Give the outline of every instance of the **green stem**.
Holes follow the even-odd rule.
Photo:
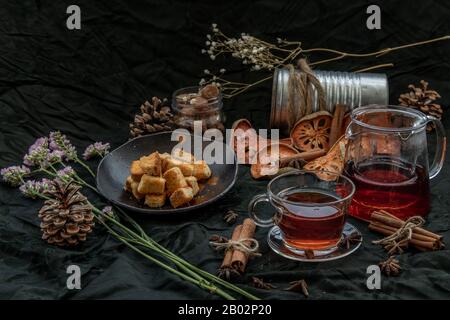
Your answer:
[[[137,230],[141,234],[140,236],[128,228],[124,226],[124,230],[137,239],[144,238],[140,240],[140,244],[150,249],[155,250],[166,256],[173,260],[178,265],[183,268],[189,268],[191,272],[200,274],[205,277],[209,280],[217,283],[240,294],[249,299],[255,300],[259,300],[259,298],[232,284],[218,277],[191,264],[185,260],[176,255],[172,252],[148,236],[140,226],[129,216],[122,210],[118,209],[128,222],[132,224]],[[122,226],[122,225],[113,219],[111,220],[114,222]]]
[[[95,174],[94,173],[90,168],[90,167],[77,157],[76,156],[75,161],[82,166],[89,172],[91,176],[95,178]]]
[[[41,193],[37,192],[33,194],[45,200],[50,200],[51,198]]]
[[[115,205],[114,206],[136,230],[139,234],[136,233],[119,222],[100,211],[89,202],[92,207],[96,209],[98,213],[110,220],[124,231],[131,235],[136,239],[139,239],[139,244],[143,246],[156,251],[170,259],[185,271],[194,276],[200,274],[204,277],[231,290],[236,292],[249,299],[255,300],[259,300],[259,298],[232,284],[218,277],[191,264],[173,253],[148,236],[139,224],[121,209]],[[76,176],[82,184],[88,187],[98,194],[101,195],[97,189],[86,182],[76,174]]]
[[[174,269],[169,266],[138,249],[129,242],[133,242],[153,250],[159,253],[163,256],[167,258],[162,251],[153,246],[148,243],[142,241],[134,232],[112,218],[102,212],[97,208],[93,206],[93,210],[98,214],[112,222],[119,227],[124,231],[131,235],[134,238],[128,238],[120,235],[109,227],[106,223],[102,222],[102,223],[109,231],[111,233],[133,250],[168,270],[178,275],[185,280],[192,282],[197,285],[210,291],[218,294],[224,298],[234,300],[234,297],[228,294],[221,289],[216,287],[200,276],[194,272],[193,272],[184,266],[178,261],[174,259],[168,259],[179,267],[184,271],[188,273],[190,276],[184,274],[179,271]]]
[[[227,293],[221,289],[214,286],[210,284],[203,279],[195,279],[173,268],[150,255],[142,251],[130,243],[130,239],[123,237],[118,234],[113,230],[105,223],[102,224],[108,229],[108,231],[112,234],[118,239],[130,248],[141,255],[163,268],[177,275],[184,280],[188,281],[202,288],[206,289],[212,293],[217,294],[223,298],[229,300],[236,300],[235,298]]]

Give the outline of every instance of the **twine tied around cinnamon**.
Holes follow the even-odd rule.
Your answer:
[[[214,249],[219,251],[222,250],[238,250],[250,256],[262,256],[258,251],[259,247],[259,243],[256,239],[250,238],[244,238],[237,240],[231,240],[231,239],[226,242],[210,241],[209,243]]]
[[[293,126],[300,118],[313,112],[313,107],[315,99],[314,88],[317,93],[317,98],[318,110],[321,111],[326,110],[326,98],[324,89],[305,59],[299,59],[297,62],[297,66],[300,72],[296,72],[295,68],[292,64],[286,65],[289,71],[288,92],[288,103],[289,121],[289,125],[292,129]]]
[[[391,254],[397,251],[401,253],[403,252],[402,246],[406,246],[412,238],[414,228],[420,227],[426,222],[422,217],[418,216],[414,216],[407,219],[402,227],[401,227],[391,235],[379,240],[372,241],[373,244],[378,244],[384,247],[389,250],[388,253]]]

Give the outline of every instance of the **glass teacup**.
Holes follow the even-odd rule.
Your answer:
[[[339,174],[329,172],[296,170],[279,176],[271,180],[268,185],[266,194],[261,194],[254,197],[249,204],[249,212],[257,225],[263,227],[278,226],[281,232],[282,239],[289,250],[331,250],[336,247],[342,238],[342,233],[351,199],[355,189],[353,182],[346,177]],[[255,212],[255,207],[260,202],[269,202],[276,210],[276,214],[269,219],[260,218]]]

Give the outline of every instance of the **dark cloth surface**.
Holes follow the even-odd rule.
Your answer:
[[[93,141],[109,141],[114,148],[128,140],[128,124],[141,103],[153,96],[170,96],[176,88],[197,84],[203,69],[227,68],[235,79],[248,82],[262,74],[243,74],[240,64],[219,57],[214,64],[201,53],[211,23],[217,23],[225,33],[235,35],[246,32],[268,39],[279,37],[303,41],[305,47],[326,47],[350,51],[369,51],[449,34],[450,3],[443,1],[423,0],[412,5],[399,1],[378,1],[382,10],[382,30],[369,31],[366,27],[366,8],[372,1],[345,2],[339,1],[150,1],[76,1],[82,11],[82,30],[70,32],[66,27],[66,8],[72,2],[43,0],[3,1],[0,11],[0,167],[20,163],[25,150],[36,138],[47,134],[52,130],[62,130],[81,151]],[[43,202],[26,199],[16,190],[1,184],[0,189],[0,299],[210,299],[211,295],[165,271],[132,252],[98,227],[83,245],[75,249],[58,248],[42,242],[37,212]],[[385,258],[386,253],[370,241],[380,237],[369,232],[366,224],[349,218],[364,233],[364,243],[356,253],[342,260],[318,264],[298,263],[286,260],[272,253],[265,242],[267,229],[258,229],[256,236],[261,243],[263,256],[251,262],[245,276],[237,282],[263,299],[304,299],[301,295],[280,290],[291,281],[303,278],[309,283],[310,299],[407,299],[450,298],[450,251],[405,254],[399,257],[405,271],[397,278],[383,278],[381,290],[369,291],[366,286],[366,268]],[[238,181],[232,190],[215,204],[184,216],[155,218],[133,215],[151,236],[180,256],[214,274],[222,257],[208,247],[208,237],[215,233],[230,235],[232,229],[222,221],[223,212],[231,208],[240,213],[239,222],[245,218],[249,198],[265,190],[266,182],[251,180],[247,166],[239,169]],[[387,70],[390,82],[391,103],[395,104],[409,83],[425,79],[441,94],[444,107],[450,104],[449,64],[450,42],[443,42],[429,46],[404,50],[376,59],[347,60],[328,64],[324,70],[353,70],[378,63],[393,62],[396,66]],[[225,103],[228,126],[238,118],[247,117],[258,127],[267,127],[270,109],[271,85],[270,81]],[[426,226],[450,239],[449,159],[440,175],[432,184],[432,209]],[[82,272],[82,290],[66,290],[66,266],[78,264]],[[268,291],[254,289],[248,284],[253,275],[275,284],[280,289]],[[443,123],[450,129],[448,111]],[[92,199],[99,199],[91,193],[84,191]]]

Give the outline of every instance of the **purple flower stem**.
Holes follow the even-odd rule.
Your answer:
[[[76,156],[75,161],[78,163],[86,169],[91,175],[91,176],[95,178],[95,174],[94,173],[87,164],[86,164],[77,157]]]

